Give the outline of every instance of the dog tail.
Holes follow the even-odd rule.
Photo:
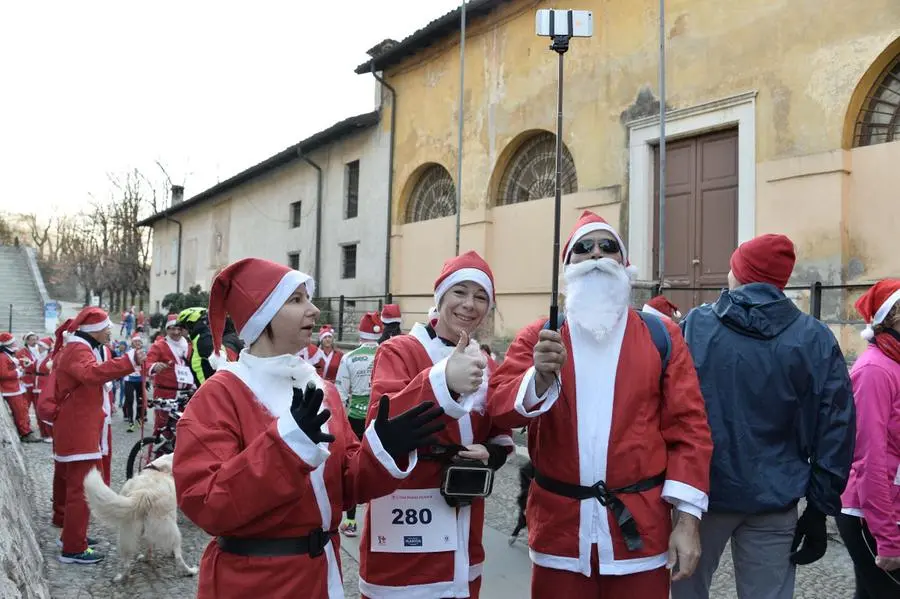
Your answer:
[[[85,494],[92,514],[96,516],[101,522],[110,526],[118,526],[124,522],[142,517],[150,508],[145,496],[129,497],[118,494],[105,484],[99,471],[95,467],[86,475],[84,483]]]

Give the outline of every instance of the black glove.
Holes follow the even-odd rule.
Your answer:
[[[487,464],[494,471],[499,470],[506,462],[509,453],[507,447],[495,444],[484,443],[484,445],[489,454],[489,458]]]
[[[435,408],[433,401],[425,402],[398,415],[393,418],[389,418],[390,401],[387,396],[382,396],[379,401],[377,416],[374,423],[375,431],[385,450],[395,459],[403,457],[413,450],[423,446],[434,444],[436,440],[431,435],[445,429],[445,423],[433,423],[444,414],[444,409],[439,407]]]
[[[321,428],[329,419],[331,415],[330,410],[325,409],[318,413],[324,398],[324,392],[313,383],[309,383],[304,392],[297,388],[293,388],[293,399],[291,409],[291,414],[298,426],[309,438],[315,444],[323,442],[330,443],[336,441],[334,436],[323,432]]]
[[[820,559],[825,555],[827,548],[826,515],[809,503],[798,521],[791,549],[790,561],[796,565],[808,565]]]

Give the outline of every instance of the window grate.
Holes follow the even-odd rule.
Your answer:
[[[302,216],[302,202],[299,201],[291,203],[290,208],[291,213],[290,218],[291,228],[297,228],[301,226]]]
[[[863,104],[856,122],[853,144],[856,147],[872,145],[900,140],[900,55],[887,68],[873,87]]]
[[[410,197],[408,205],[406,223],[418,222],[450,216],[456,214],[456,192],[455,185],[448,171],[441,165],[433,164],[425,169],[416,184]]]
[[[289,252],[288,255],[288,264],[291,269],[296,270],[300,269],[300,252]]]
[[[556,137],[553,133],[542,132],[525,141],[512,157],[501,179],[496,205],[507,205],[555,196],[556,150]],[[578,188],[574,158],[563,144],[561,167],[561,186],[563,195],[576,192]]]
[[[342,255],[341,278],[344,279],[356,279],[357,261],[357,244],[347,245],[342,246]]]
[[[345,219],[350,219],[358,217],[359,187],[359,160],[348,163],[346,166],[347,184],[345,211]]]

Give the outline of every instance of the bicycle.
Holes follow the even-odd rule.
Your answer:
[[[175,399],[155,400],[148,406],[167,411],[167,418],[163,426],[154,430],[152,436],[144,437],[136,442],[129,454],[126,464],[126,480],[131,478],[158,457],[174,452],[176,439],[176,427],[188,402],[193,394],[193,391],[178,391]]]

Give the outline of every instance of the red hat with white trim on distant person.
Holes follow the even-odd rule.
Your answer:
[[[334,337],[334,331],[333,327],[329,324],[325,324],[320,327],[318,335],[320,340],[326,337]]]
[[[54,352],[58,352],[61,348],[63,344],[63,339],[65,334],[71,334],[77,331],[88,333],[93,333],[100,332],[112,326],[112,324],[107,313],[101,308],[94,306],[87,306],[81,310],[75,318],[66,320],[55,332],[55,339]]]
[[[178,313],[170,313],[167,317],[165,325],[166,329],[179,326],[178,323]]]
[[[9,346],[14,345],[16,341],[14,336],[8,332],[0,333],[0,346]]]
[[[874,327],[882,323],[895,305],[900,301],[900,279],[885,279],[876,283],[862,296],[855,302],[855,308],[867,322],[867,326],[861,334],[864,339],[870,340],[875,337]]]
[[[610,233],[619,244],[623,258],[623,262],[626,267],[630,266],[626,247],[617,231],[604,219],[598,215],[586,209],[577,221],[570,234],[563,249],[561,259],[563,264],[567,264],[571,255],[573,245],[584,236],[595,231],[606,231]]]
[[[362,317],[359,326],[359,339],[365,341],[377,341],[380,337],[383,330],[383,325],[378,314],[374,312],[367,312]]]
[[[658,316],[663,316],[671,319],[680,318],[681,314],[677,306],[663,295],[657,295],[649,300],[643,305],[642,312],[654,314]]]
[[[316,288],[312,276],[268,260],[256,258],[246,258],[229,265],[215,277],[210,291],[209,308],[207,314],[215,348],[221,348],[226,316],[230,315],[240,338],[249,346],[255,342],[285,303],[301,285],[305,285],[307,294],[312,297]]]
[[[40,338],[38,341],[38,346],[42,346],[46,349],[50,349],[53,345],[53,338],[51,337],[43,337],[45,338]]]
[[[762,283],[771,284],[779,289],[783,290],[787,284],[793,271],[796,259],[794,244],[787,236],[778,234],[766,234],[754,238],[739,245],[730,258],[730,268],[733,275],[741,284]]]
[[[402,319],[400,308],[398,304],[387,304],[383,306],[380,314],[382,323],[386,324],[395,323],[400,323]]]
[[[442,298],[451,287],[462,282],[474,282],[483,288],[489,297],[489,307],[492,307],[495,301],[494,282],[493,273],[484,259],[474,251],[469,251],[458,256],[446,260],[440,274],[434,284],[434,307],[439,306]]]

